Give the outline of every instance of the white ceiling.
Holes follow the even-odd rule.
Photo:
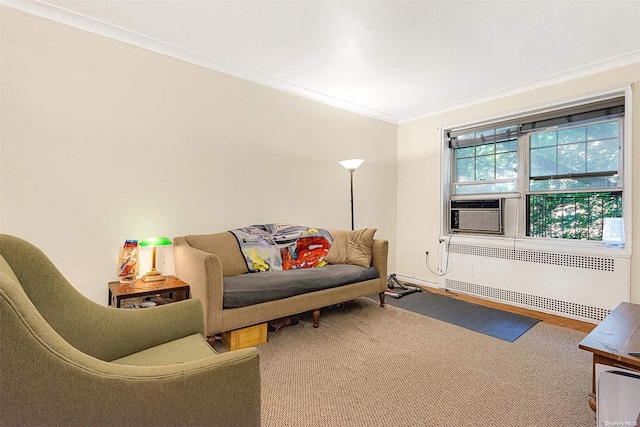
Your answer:
[[[640,0],[472,1],[451,0],[431,1],[313,1],[309,0],[285,1],[139,0],[1,0],[3,4],[273,87],[393,123],[403,122],[438,112],[623,65],[640,62]]]

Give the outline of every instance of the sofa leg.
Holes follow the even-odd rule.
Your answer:
[[[318,329],[319,325],[320,309],[315,309],[313,312],[312,317],[313,315],[313,327]]]
[[[385,305],[385,292],[381,292],[380,294],[379,292],[380,307],[384,307]]]

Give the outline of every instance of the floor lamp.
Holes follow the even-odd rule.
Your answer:
[[[351,159],[345,160],[339,162],[342,166],[350,172],[350,183],[351,205],[351,230],[354,230],[354,212],[353,189],[353,172],[365,161],[362,159]]]

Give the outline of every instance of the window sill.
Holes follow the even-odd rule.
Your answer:
[[[631,258],[631,249],[628,244],[624,247],[614,247],[606,246],[600,242],[579,241],[581,242],[564,241],[553,239],[527,238],[490,235],[454,233],[453,235],[443,235],[440,239],[441,243],[456,243],[482,245],[489,245],[502,248],[528,250],[547,251],[594,256],[606,256],[624,258]]]

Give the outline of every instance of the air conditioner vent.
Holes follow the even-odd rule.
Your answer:
[[[482,233],[503,234],[502,213],[503,199],[459,199],[450,201],[449,218],[449,232]]]
[[[471,199],[469,200],[451,200],[451,209],[501,209],[501,199]]]

